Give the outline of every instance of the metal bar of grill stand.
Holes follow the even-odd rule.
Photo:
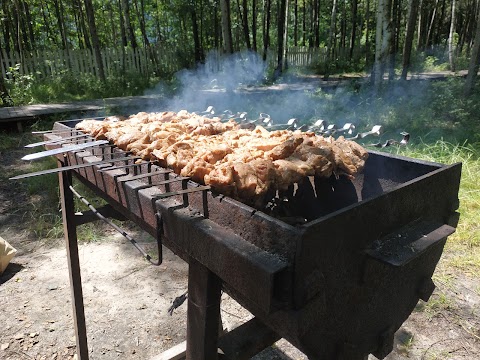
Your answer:
[[[76,338],[76,345],[77,355],[79,360],[89,360],[84,310],[83,296],[80,267],[78,253],[78,247],[73,196],[72,192],[69,190],[69,186],[72,182],[72,170],[59,172],[59,181],[63,222],[70,282],[72,301],[74,322]],[[59,167],[63,167],[68,165],[66,159],[62,162],[59,162]]]

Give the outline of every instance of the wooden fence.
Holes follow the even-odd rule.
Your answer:
[[[11,78],[17,71],[20,75],[35,74],[39,77],[42,78],[58,74],[66,70],[70,70],[79,74],[97,74],[97,68],[93,52],[87,49],[75,50],[50,50],[38,51],[21,54],[17,52],[12,52],[7,55],[3,48],[0,54],[0,66],[2,74],[5,78]],[[184,66],[179,59],[181,55],[176,54],[176,50],[171,48],[166,48],[152,47],[150,52],[143,48],[131,49],[133,48],[117,49],[102,49],[101,54],[105,72],[107,74],[114,74],[122,71],[146,74],[150,73],[155,69],[172,73],[179,70]]]
[[[7,54],[3,48],[0,53],[0,70],[4,78],[12,78],[17,71],[20,75],[34,74],[38,77],[43,78],[69,70],[77,74],[97,74],[95,58],[93,52],[87,49],[77,50],[66,50],[38,51],[21,54],[14,52]],[[140,73],[145,75],[157,70],[167,73],[173,73],[191,64],[185,63],[187,56],[180,54],[177,49],[165,47],[152,47],[150,52],[144,48],[105,49],[101,51],[105,73],[110,75],[119,73],[123,71]],[[327,48],[314,48],[298,46],[288,48],[287,55],[287,62],[290,67],[302,67],[323,64],[326,60]],[[208,62],[207,66],[221,68],[222,53],[217,50],[209,51],[208,57],[217,61]],[[276,67],[276,55],[274,51],[269,51],[267,58],[267,66]],[[347,49],[337,49],[335,56],[336,61],[346,59]]]
[[[287,61],[290,66],[294,67],[315,66],[323,64],[327,61],[327,47],[313,48],[305,46],[298,46],[296,47],[289,47],[287,54]],[[335,48],[334,53],[332,57],[334,62],[345,62],[349,60],[350,48]],[[358,59],[362,54],[364,50],[363,47],[356,47],[352,55],[354,59]]]

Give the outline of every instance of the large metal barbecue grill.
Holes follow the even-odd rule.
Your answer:
[[[448,166],[371,151],[363,172],[352,181],[346,178],[306,179],[296,187],[295,191],[284,195],[289,203],[289,214],[266,213],[219,194],[150,163],[135,164],[136,159],[107,143],[99,146],[57,155],[59,166],[64,167],[80,164],[90,164],[60,173],[63,213],[74,301],[77,349],[81,359],[88,358],[76,239],[75,226],[87,220],[75,220],[70,184],[72,174],[110,203],[105,214],[120,214],[136,223],[189,263],[189,291],[187,341],[187,359],[216,359],[218,344],[226,343],[231,339],[218,339],[220,295],[222,287],[243,306],[254,314],[255,319],[243,326],[253,331],[259,331],[263,336],[250,336],[242,356],[249,356],[283,336],[312,359],[364,359],[371,353],[382,359],[392,350],[394,333],[412,312],[419,299],[427,301],[435,288],[431,278],[442,251],[447,237],[454,232],[458,221],[458,191],[462,164]],[[78,135],[73,122],[56,122],[53,129],[54,133],[45,135],[47,140]],[[87,138],[72,138],[71,143],[87,142]],[[109,159],[110,163],[94,164]],[[50,143],[49,148],[62,146]],[[292,217],[304,220],[291,221]]]

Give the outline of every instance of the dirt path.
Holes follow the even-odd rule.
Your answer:
[[[89,346],[92,359],[148,359],[183,341],[186,335],[186,303],[169,316],[166,312],[175,298],[187,290],[187,265],[165,248],[164,263],[158,267],[147,264],[131,245],[112,234],[108,241],[80,245],[80,261],[82,265],[82,277]],[[0,334],[0,359],[63,359],[74,358],[75,344],[66,253],[62,246],[51,248],[41,248],[32,253],[19,254],[1,279],[0,292],[1,303],[0,320],[2,327]],[[230,329],[249,319],[251,315],[224,293],[222,299],[222,317],[225,329]],[[257,359],[271,359],[277,351],[272,349]],[[300,352],[291,347],[290,352],[301,356]]]

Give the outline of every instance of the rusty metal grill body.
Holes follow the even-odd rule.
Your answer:
[[[300,185],[289,201],[297,204],[309,221],[301,225],[293,226],[223,195],[203,191],[161,199],[160,194],[198,185],[192,182],[170,181],[165,185],[146,187],[146,183],[156,183],[176,178],[154,165],[145,165],[108,170],[108,166],[93,166],[78,170],[77,177],[107,201],[118,211],[153,235],[157,234],[157,211],[162,217],[164,244],[185,260],[193,258],[218,276],[229,293],[266,325],[291,342],[313,359],[360,359],[371,353],[383,358],[391,351],[393,335],[413,310],[419,298],[428,300],[434,288],[431,277],[442,252],[447,236],[453,232],[458,220],[458,194],[461,164],[446,166],[371,151],[364,170],[353,182],[344,178],[308,181]],[[118,150],[109,147],[67,154],[68,164],[98,161],[106,152]],[[68,129],[74,123],[55,123],[54,130]],[[154,174],[145,178],[127,179],[148,171]]]

